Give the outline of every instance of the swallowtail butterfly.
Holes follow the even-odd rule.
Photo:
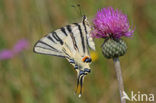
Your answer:
[[[55,56],[63,57],[67,59],[68,60],[70,64],[72,64],[77,72],[77,88],[76,92],[79,94],[79,98],[81,96],[82,92],[83,81],[85,76],[90,72],[91,72],[91,70],[89,66],[92,60],[90,56],[88,45],[91,49],[95,50],[95,45],[91,36],[90,37],[91,27],[85,15],[82,18],[82,22],[78,23],[73,23],[71,24],[56,30],[50,33],[44,37],[39,40],[34,46],[34,48],[33,48],[35,53],[44,54]]]

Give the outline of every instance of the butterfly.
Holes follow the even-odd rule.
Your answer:
[[[35,44],[33,49],[35,53],[43,54],[61,57],[66,58],[69,62],[69,63],[73,65],[77,73],[77,88],[76,93],[78,93],[80,98],[82,91],[82,90],[84,78],[87,74],[91,72],[91,68],[89,66],[92,60],[90,56],[89,50],[88,46],[89,47],[93,50],[95,50],[95,45],[93,39],[90,34],[91,32],[91,27],[88,21],[86,16],[83,16],[82,19],[83,20],[79,23],[73,23],[69,25],[67,25],[50,33],[44,37],[42,38]]]

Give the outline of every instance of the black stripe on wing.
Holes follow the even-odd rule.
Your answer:
[[[82,23],[84,28],[84,30],[86,34],[86,38],[87,46],[89,44],[88,41],[87,33],[88,35],[88,33],[85,21],[86,17],[84,16]],[[89,55],[89,51],[87,47],[87,51]]]
[[[63,33],[64,34],[67,36],[69,35],[67,34],[64,27],[60,28],[60,29]]]
[[[46,43],[39,40],[35,45],[34,47],[38,47],[50,50],[57,52],[59,52],[57,49]],[[43,44],[49,47],[50,48],[52,49],[50,49],[39,46],[36,45],[39,43]]]
[[[82,23],[84,27],[85,33],[87,34],[88,33],[86,27],[85,22],[86,16],[84,16],[83,19]]]
[[[56,43],[50,35],[48,35],[47,38],[49,39],[56,44]]]
[[[61,57],[66,58],[70,58],[67,56],[65,56],[53,54],[48,54],[36,52],[35,51],[34,49],[35,54],[36,53],[41,54],[53,56]]]
[[[38,43],[41,43],[49,47],[53,50],[57,52],[59,52],[57,49],[46,43],[41,41],[38,41]]]
[[[70,34],[74,47],[75,50],[79,50],[74,36],[72,30],[71,25],[67,25],[66,27],[68,31]]]
[[[69,58],[68,55],[62,55],[62,52],[57,50],[57,49],[56,49],[50,45],[46,43],[39,40],[34,46],[33,48],[33,52],[38,53],[38,54],[45,54],[45,55],[58,56],[59,57]],[[36,48],[41,48],[41,49],[49,50],[53,52],[56,52],[57,54],[43,53],[35,50]],[[45,45],[50,48],[42,47],[42,46],[37,46],[38,45],[38,43],[41,43],[41,44]],[[61,53],[59,54],[59,53]],[[61,54],[61,55],[60,54]]]
[[[80,33],[81,41],[83,49],[84,54],[85,52],[85,43],[84,38],[81,27],[78,23],[72,23],[77,26],[78,26],[78,29]]]
[[[56,41],[60,42],[61,45],[63,45],[63,43],[62,39],[58,36],[56,32],[52,32],[52,35]]]

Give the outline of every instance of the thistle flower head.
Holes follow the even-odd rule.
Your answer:
[[[129,22],[127,16],[117,9],[115,10],[111,7],[107,7],[109,8],[104,8],[98,11],[95,18],[93,20],[94,30],[92,32],[92,36],[98,38],[105,38],[109,37],[118,38],[123,37],[121,36],[129,37],[133,35],[134,30],[131,30],[130,27]]]

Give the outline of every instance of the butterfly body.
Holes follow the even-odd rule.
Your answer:
[[[34,48],[34,52],[41,54],[63,57],[67,59],[68,60],[70,64],[72,64],[77,72],[77,78],[78,78],[77,82],[77,86],[80,86],[81,89],[77,92],[81,95],[82,89],[83,78],[91,71],[89,66],[91,62],[91,58],[89,52],[89,50],[88,45],[91,49],[95,50],[95,45],[91,36],[90,37],[91,28],[87,19],[84,15],[82,18],[82,22],[78,23],[74,23],[61,28],[54,31],[42,38],[35,44]]]

